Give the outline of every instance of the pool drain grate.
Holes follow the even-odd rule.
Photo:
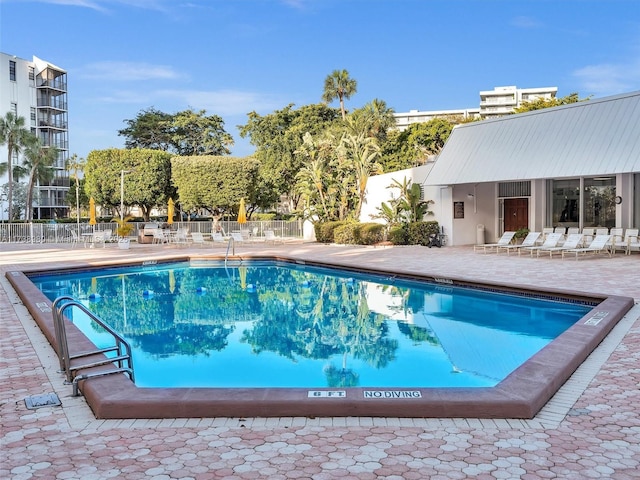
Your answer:
[[[61,402],[57,394],[53,393],[46,393],[48,394],[32,395],[24,399],[27,409],[32,409],[32,410],[44,407],[55,406],[61,406]]]

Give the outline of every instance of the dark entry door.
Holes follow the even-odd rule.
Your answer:
[[[522,228],[528,228],[528,198],[516,198],[512,199],[504,199],[504,231],[515,231]]]

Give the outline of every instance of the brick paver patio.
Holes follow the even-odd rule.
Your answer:
[[[298,257],[354,265],[371,265],[432,274],[438,276],[635,297],[636,305],[540,413],[532,420],[381,418],[224,418],[145,420],[96,420],[82,397],[71,397],[71,387],[63,384],[64,377],[57,372],[57,357],[5,278],[8,270],[91,263],[98,259],[156,259],[176,254],[222,254],[223,248],[135,245],[129,252],[112,247],[92,249],[72,248],[64,245],[0,245],[0,415],[0,478],[95,479],[115,478],[136,479],[253,479],[339,478],[358,479],[588,479],[640,479],[640,255],[563,260],[474,253],[471,247],[426,248],[422,247],[365,248],[299,244],[274,246],[256,245],[237,248],[237,254],[285,252]],[[24,398],[56,391],[64,405],[27,410]]]

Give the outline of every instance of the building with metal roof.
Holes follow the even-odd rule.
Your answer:
[[[424,186],[425,198],[433,201],[434,218],[443,226],[450,246],[494,241],[505,231],[526,228],[540,232],[544,227],[618,227],[625,228],[640,227],[640,91],[456,126],[435,162],[417,168],[390,174],[395,179],[407,178]],[[392,180],[373,177],[374,182],[387,186]],[[371,204],[377,204],[378,198],[372,199]]]

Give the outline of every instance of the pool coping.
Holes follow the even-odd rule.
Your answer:
[[[633,305],[633,299],[628,297],[587,295],[581,292],[539,288],[472,281],[462,278],[440,278],[385,269],[366,268],[358,269],[340,264],[304,261],[280,255],[243,255],[247,259],[271,259],[302,264],[335,267],[355,271],[390,274],[405,278],[420,279],[449,285],[469,285],[510,291],[539,293],[545,295],[601,302],[592,311],[511,374],[496,387],[488,388],[302,388],[253,388],[235,389],[213,388],[138,388],[124,375],[111,375],[80,382],[80,388],[96,417],[104,419],[240,417],[337,417],[341,416],[450,418],[533,418]],[[35,269],[9,270],[5,275],[55,350],[55,337],[51,312],[51,303],[25,275],[44,271]],[[119,265],[141,265],[140,261],[123,260],[98,262],[71,268],[61,266],[61,270],[78,270]],[[81,348],[94,348],[92,343],[70,323],[68,331],[71,340]],[[199,259],[222,260],[222,255],[177,255],[157,262],[161,263]],[[372,392],[365,399],[365,391]]]

